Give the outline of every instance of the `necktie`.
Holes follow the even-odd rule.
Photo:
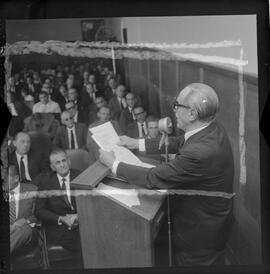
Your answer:
[[[63,190],[63,197],[68,206],[71,206],[67,196],[66,185],[65,181],[67,180],[63,177],[62,180],[62,185],[61,189]]]
[[[22,182],[26,181],[25,168],[24,161],[23,163],[24,156],[21,156],[20,163],[20,177],[22,178],[20,178]]]
[[[119,99],[120,108],[123,109],[122,100],[123,99]]]
[[[9,212],[9,216],[11,226],[15,221],[16,219],[16,209],[15,200],[14,193],[12,190],[10,193],[10,197]]]
[[[73,130],[70,131],[71,141],[71,149],[75,149],[75,142]]]
[[[141,125],[140,123],[142,136],[139,137],[145,137],[144,127],[142,123]]]

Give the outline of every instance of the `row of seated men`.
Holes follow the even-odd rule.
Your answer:
[[[80,242],[80,237],[78,227],[78,219],[76,209],[75,199],[70,192],[70,182],[79,174],[78,170],[70,169],[70,160],[64,150],[56,149],[50,153],[50,163],[51,171],[43,172],[42,180],[38,187],[31,182],[24,179],[27,175],[27,170],[22,163],[19,167],[10,163],[8,170],[9,177],[5,184],[6,189],[9,193],[10,203],[10,249],[11,257],[19,251],[29,250],[29,248],[37,246],[37,239],[38,235],[36,225],[39,220],[45,229],[47,243],[53,245],[59,245],[73,254],[76,267],[82,267],[82,262]],[[30,142],[29,136],[24,133],[19,133],[19,138],[23,138],[26,143]],[[43,199],[36,194],[45,195]],[[57,191],[61,191],[60,195],[57,196]],[[23,145],[20,145],[21,150]]]
[[[98,158],[98,147],[93,140],[88,129],[106,122],[111,121],[118,135],[125,134],[134,138],[160,138],[158,127],[158,118],[151,115],[147,117],[147,113],[140,104],[140,98],[131,92],[125,93],[125,85],[116,83],[115,78],[109,78],[110,85],[115,87],[115,91],[111,91],[111,97],[108,102],[108,92],[103,96],[99,96],[97,92],[88,92],[89,101],[83,96],[78,97],[78,91],[72,87],[68,89],[65,85],[59,85],[59,94],[67,95],[65,102],[61,104],[61,100],[54,101],[51,93],[42,88],[38,95],[39,102],[33,101],[34,96],[30,94],[25,95],[24,100],[31,104],[23,104],[22,100],[15,99],[17,94],[9,88],[7,95],[7,104],[12,116],[9,132],[8,162],[10,175],[9,184],[10,195],[14,189],[17,194],[15,201],[16,214],[10,219],[11,227],[11,253],[28,245],[36,242],[35,222],[38,218],[44,225],[49,242],[60,245],[68,250],[73,251],[77,261],[81,263],[78,228],[78,223],[74,198],[70,194],[70,181],[80,173],[70,169],[70,160],[65,150],[72,150],[83,149],[89,152],[89,165]],[[22,204],[22,208],[27,204],[27,214],[23,214],[24,209],[20,209],[21,204],[18,196],[20,192],[38,191],[40,193],[44,190],[62,190],[65,194],[58,198],[52,197],[34,200],[30,199],[29,203]],[[78,98],[85,98],[80,100],[87,103],[82,111]],[[32,138],[38,135],[48,138]],[[9,210],[12,211],[12,205]]]

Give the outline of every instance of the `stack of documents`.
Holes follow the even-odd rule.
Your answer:
[[[155,166],[144,162],[143,162],[128,149],[122,146],[117,145],[120,141],[120,139],[112,125],[111,122],[107,122],[103,124],[89,129],[92,134],[92,138],[97,144],[100,148],[106,151],[113,151],[117,160],[128,164],[144,167],[149,168],[151,168]]]

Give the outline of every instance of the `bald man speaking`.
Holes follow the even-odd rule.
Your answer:
[[[176,195],[171,195],[171,214],[173,230],[172,235],[173,252],[177,264],[183,266],[208,265],[217,265],[224,264],[224,249],[229,235],[232,222],[232,190],[234,175],[234,166],[232,149],[227,135],[224,129],[215,119],[219,108],[219,101],[216,93],[210,86],[200,83],[193,83],[184,88],[179,94],[173,106],[177,121],[177,127],[185,131],[185,142],[176,152],[176,158],[168,163],[162,164],[150,169],[130,165],[116,161],[113,153],[100,150],[100,160],[119,176],[126,178],[128,182],[148,188],[159,189],[168,189]],[[121,140],[122,145],[148,153],[158,152],[158,144],[150,139],[140,140],[133,139],[122,135]]]

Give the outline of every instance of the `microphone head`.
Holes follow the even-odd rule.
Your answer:
[[[173,129],[173,127],[172,122],[170,117],[167,117],[160,119],[158,123],[159,130],[161,133],[165,133],[168,134],[172,133]]]

